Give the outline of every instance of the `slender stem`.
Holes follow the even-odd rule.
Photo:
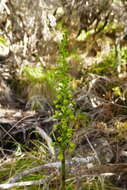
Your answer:
[[[61,190],[65,190],[66,186],[65,188],[65,181],[66,177],[65,173],[66,175],[65,166],[65,150],[62,151],[63,157],[61,161]]]

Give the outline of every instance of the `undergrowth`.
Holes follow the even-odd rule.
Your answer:
[[[101,61],[101,62],[97,64],[95,62],[95,64],[91,66],[90,71],[91,72],[98,75],[105,75],[110,76],[115,74],[116,72],[116,63],[115,54],[115,50],[112,50],[109,54],[108,56],[104,57],[103,61]]]
[[[0,183],[5,183],[9,180],[7,179],[11,179],[11,177],[16,176],[22,172],[31,169],[29,168],[33,168],[46,162],[47,158],[43,151],[41,152],[39,148],[40,147],[36,147],[36,149],[32,150],[31,151],[26,153],[20,152],[20,154],[16,154],[19,153],[17,150],[14,152],[14,158],[13,156],[8,159],[3,163],[0,164],[2,170],[0,170]],[[18,182],[36,180],[42,179],[43,176],[45,178],[46,175],[41,173],[40,171],[37,172],[35,172],[24,177],[17,181]],[[35,185],[36,186],[32,185],[34,186],[21,187],[17,187],[15,188],[19,190],[26,189],[32,190],[37,189],[35,190],[40,189],[40,187]],[[11,190],[16,189],[14,188],[10,188]],[[36,144],[37,146],[37,143]]]
[[[55,69],[46,70],[41,66],[24,66],[21,71],[22,78],[21,82],[24,84],[28,84],[27,87],[27,93],[28,98],[33,97],[31,96],[41,95],[39,96],[44,97],[48,98],[52,103],[53,98],[54,98],[56,93],[55,88],[55,84],[56,80],[55,75]]]
[[[32,96],[39,93],[43,98],[43,96],[48,97],[47,94],[49,95],[49,99],[51,98],[54,103],[55,110],[56,110],[53,117],[59,121],[54,125],[53,130],[57,131],[58,135],[55,139],[54,146],[60,149],[59,150],[58,158],[61,162],[61,190],[77,190],[75,182],[71,182],[71,176],[70,181],[66,179],[66,172],[65,163],[66,157],[69,152],[73,151],[75,146],[72,140],[74,129],[74,127],[78,126],[81,119],[84,123],[89,122],[87,117],[79,113],[78,116],[75,116],[75,103],[73,100],[73,89],[71,84],[73,77],[69,73],[70,66],[69,65],[67,59],[70,56],[80,60],[79,56],[75,54],[71,54],[68,50],[68,35],[65,30],[59,49],[59,57],[57,61],[58,62],[57,66],[49,70],[44,69],[42,66],[24,66],[21,72],[23,82],[30,85],[31,92]],[[25,154],[21,151],[19,145],[14,153],[15,157],[12,161],[1,165],[4,171],[0,170],[0,178],[2,182],[6,182],[9,177],[16,175],[27,169],[35,167],[46,162],[46,159],[51,159],[47,157],[47,150],[40,141],[33,141],[34,147],[30,152]],[[103,75],[110,76],[116,75],[116,67],[115,50],[113,49],[108,56],[104,57],[102,62],[91,66],[89,72],[99,75]],[[103,189],[102,184],[98,178],[94,178],[93,180],[87,182],[85,177],[81,182],[80,186],[82,190],[99,190]],[[115,127],[118,134],[118,138],[126,138],[126,122],[118,122]],[[37,172],[23,178],[23,181],[32,180],[36,180],[41,179],[46,176],[40,172]],[[121,49],[121,53],[122,63],[126,65],[127,59],[127,48],[125,47]],[[113,92],[115,96],[121,97],[121,91],[120,87],[116,85],[115,87],[111,87]],[[107,183],[104,184],[104,189],[116,189],[113,187]],[[31,186],[26,189],[40,189],[43,187],[34,187]],[[34,110],[37,105],[33,105]],[[16,189],[25,189],[25,187],[21,188]]]

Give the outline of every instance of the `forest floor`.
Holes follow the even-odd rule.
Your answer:
[[[127,189],[127,144],[126,138],[127,136],[127,117],[126,76],[121,79],[117,76],[108,75],[103,76],[90,72],[91,67],[83,71],[89,74],[82,79],[74,81],[76,83],[77,87],[73,95],[73,97],[77,104],[76,113],[82,112],[86,117],[86,119],[79,118],[76,122],[76,126],[74,131],[73,140],[76,146],[74,152],[67,155],[67,160],[74,159],[80,159],[75,161],[71,169],[75,175],[79,175],[82,177],[75,182],[72,180],[75,185],[75,189],[81,186],[84,187],[89,181],[97,178],[100,179],[103,175],[106,182],[105,189]],[[0,181],[3,182],[17,175],[26,169],[22,166],[21,170],[16,168],[20,168],[20,162],[24,162],[25,167],[29,165],[28,169],[37,166],[43,163],[57,162],[57,150],[54,150],[49,144],[49,142],[53,137],[51,132],[56,119],[53,118],[53,108],[48,101],[40,97],[35,97],[29,102],[17,95],[7,86],[5,81],[1,78],[1,94],[0,101],[1,105],[0,112],[0,144],[1,148],[0,153],[1,158]],[[38,101],[44,108],[36,111],[31,111],[31,105],[33,101]],[[52,178],[49,184],[49,188],[53,189],[55,183],[59,185],[58,179]],[[84,165],[84,160],[82,164],[81,159],[85,159],[89,162]],[[89,176],[89,180],[84,179],[83,176]],[[40,177],[35,175],[35,179]],[[72,179],[68,175],[68,179]],[[55,190],[59,187],[55,186]],[[54,156],[54,151],[55,151],[55,159]],[[96,71],[96,68],[92,69]],[[41,129],[41,132],[37,129]],[[17,160],[17,163],[13,160]],[[16,180],[12,180],[14,183]],[[101,181],[101,187],[102,185],[102,179]],[[10,164],[11,161],[12,167]]]
[[[72,140],[75,144],[75,148],[74,152],[66,154],[67,176],[67,180],[68,188],[76,190],[81,189],[98,190],[123,190],[127,189],[127,100],[127,83],[126,62],[122,62],[122,70],[120,74],[116,71],[115,59],[110,42],[106,41],[104,47],[103,38],[98,37],[92,44],[92,38],[89,46],[89,39],[86,44],[82,41],[71,39],[69,48],[78,49],[77,54],[73,53],[68,59],[70,66],[69,73],[73,76],[72,85],[74,89],[73,95],[73,99],[76,103],[75,114],[77,118],[75,122],[75,126]],[[33,185],[26,188],[28,189],[59,189],[60,163],[57,158],[58,154],[58,149],[54,147],[50,144],[58,134],[53,128],[56,121],[53,116],[54,114],[54,107],[51,100],[51,90],[47,84],[35,84],[27,80],[24,82],[21,78],[15,79],[11,73],[9,77],[10,68],[8,68],[8,59],[3,65],[3,59],[0,63],[0,70],[1,74],[0,83],[0,163],[0,188],[7,189],[7,188],[16,189],[26,189],[25,185]],[[126,61],[127,48],[123,49],[123,59]],[[50,63],[48,68],[52,71],[54,65]],[[15,182],[24,182],[21,187]],[[25,97],[27,91],[29,97]],[[87,50],[87,54],[82,53]],[[23,181],[30,182],[27,184]],[[36,74],[36,68],[34,71]],[[109,46],[111,46],[109,51]],[[39,89],[40,91],[38,96]]]

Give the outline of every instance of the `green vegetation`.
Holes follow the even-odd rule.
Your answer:
[[[26,80],[30,82],[36,82],[34,83],[39,82],[44,82],[42,81],[46,80],[46,74],[44,73],[44,69],[43,68],[39,66],[40,67],[34,66],[26,66],[22,68],[22,71],[21,71]]]
[[[89,40],[89,39],[92,35],[92,33],[93,35],[95,31],[92,29],[87,31],[83,30],[82,30],[80,35],[78,37],[79,42],[80,41]]]
[[[121,61],[125,63],[127,62],[127,46],[125,46],[121,48]]]
[[[0,46],[3,45],[3,46],[7,46],[8,45],[7,41],[4,37],[0,36]]]
[[[50,180],[43,185],[20,187],[16,186],[16,189],[22,190],[26,189],[31,190],[45,190],[49,189],[54,190],[75,190],[79,189],[84,190],[114,190],[119,188],[118,184],[122,184],[125,189],[127,185],[124,179],[124,171],[120,168],[119,179],[113,170],[116,164],[120,165],[126,163],[127,109],[127,47],[125,34],[126,2],[125,0],[104,1],[92,0],[85,1],[81,0],[71,2],[66,0],[41,3],[38,0],[31,4],[26,0],[21,1],[21,5],[19,8],[18,1],[11,0],[3,6],[0,17],[0,109],[0,132],[1,136],[0,145],[0,167],[0,184],[6,183],[12,178],[22,173],[22,172],[44,164],[50,164],[50,166],[27,175],[22,178],[17,180],[17,182],[41,180]],[[92,158],[88,165],[83,163],[88,157]],[[114,167],[111,172],[116,175],[110,177],[110,166]]]
[[[116,59],[115,50],[113,50],[115,49],[111,50],[109,54],[102,59],[104,60],[97,64],[96,63],[91,66],[93,67],[90,67],[90,72],[91,72],[98,75],[105,75],[110,76],[117,75],[116,68],[117,67],[116,63]],[[121,60],[122,72],[126,70],[125,66],[126,68],[127,56],[127,47],[125,46],[123,47],[122,47],[120,52]]]
[[[48,70],[44,70],[43,67],[39,66],[24,66],[21,71],[21,75],[22,79],[21,81],[21,85],[29,85],[29,88],[27,92],[27,96],[31,98],[33,96],[40,96],[44,98],[46,97],[51,102],[52,102],[56,94],[55,84],[56,84],[57,79],[55,77],[55,68]]]
[[[58,60],[59,62],[58,71],[56,75],[57,75],[59,80],[57,88],[57,94],[58,94],[56,99],[54,102],[56,109],[54,116],[56,119],[60,120],[60,123],[55,124],[54,126],[54,130],[57,130],[59,135],[56,140],[55,145],[55,146],[59,147],[60,152],[58,157],[61,161],[61,190],[65,190],[66,189],[65,184],[66,175],[65,174],[66,172],[65,167],[65,163],[66,155],[65,151],[71,151],[74,149],[74,145],[71,141],[71,140],[73,133],[73,121],[75,120],[74,111],[74,107],[75,103],[72,99],[72,90],[70,86],[71,77],[69,76],[68,72],[69,66],[67,61],[66,60],[66,59],[68,55],[67,47],[68,43],[67,33],[65,30],[64,35],[62,41],[60,45],[59,52],[60,50],[60,56]]]
[[[98,75],[105,75],[110,76],[116,74],[116,65],[115,52],[113,49],[109,54],[109,55],[104,57],[103,61],[99,62],[101,63],[95,64],[90,68],[90,72],[91,72]]]
[[[0,170],[0,179],[4,179],[2,181],[3,184],[4,182],[6,183],[8,178],[16,176],[20,173],[24,171],[24,170],[28,170],[39,165],[43,164],[47,160],[46,155],[46,151],[47,151],[44,145],[39,141],[32,141],[32,144],[34,144],[34,148],[33,149],[29,149],[29,152],[25,153],[21,150],[23,150],[26,148],[28,149],[28,147],[25,147],[24,149],[24,146],[20,144],[16,144],[17,148],[14,153],[13,156],[4,163],[1,163],[1,166],[2,170]],[[42,177],[46,178],[45,174],[40,174],[42,173],[38,171],[23,177],[23,179],[17,181],[19,182],[23,180],[23,181],[36,180],[42,179]],[[35,188],[39,189],[39,187],[37,188],[37,186],[30,186],[32,187],[28,187],[28,189],[32,190],[36,189]],[[24,187],[16,187],[16,189],[20,190],[24,189]],[[12,187],[11,189],[13,189]]]

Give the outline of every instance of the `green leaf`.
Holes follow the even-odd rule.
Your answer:
[[[122,94],[120,88],[121,87],[116,87],[112,88],[113,91],[116,96],[122,96]]]
[[[75,144],[72,142],[70,142],[69,145],[69,152],[73,152],[75,148]]]
[[[60,137],[57,137],[57,141],[60,142],[62,141],[62,137],[58,136]]]
[[[0,36],[0,44],[5,45],[3,46],[7,46],[7,44],[8,46],[7,41],[4,37]]]
[[[58,158],[59,160],[63,160],[63,153],[59,153]]]

